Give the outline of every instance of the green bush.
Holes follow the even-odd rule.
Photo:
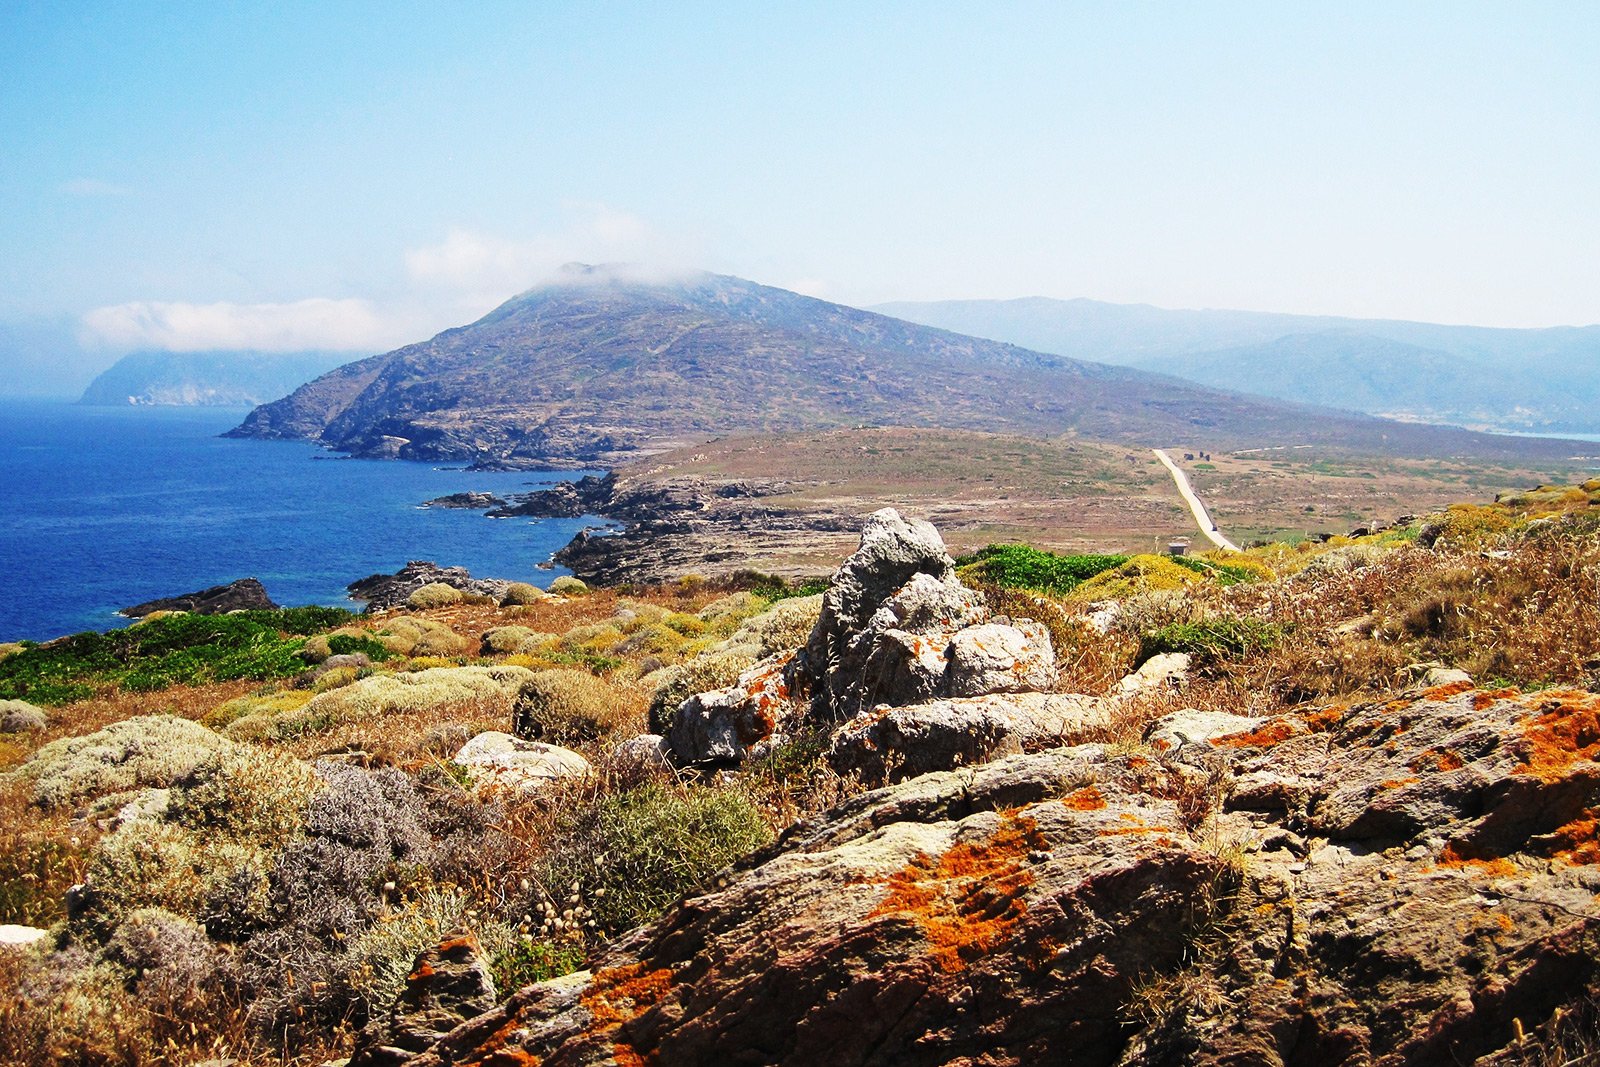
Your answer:
[[[0,660],[0,698],[26,699],[36,704],[60,704],[88,697],[100,686],[117,685],[136,690],[155,690],[175,684],[201,684],[239,679],[265,680],[297,673],[305,665],[299,655],[302,635],[350,621],[351,613],[332,608],[299,608],[276,611],[251,611],[219,616],[172,614],[117,632],[80,634],[29,648]]]
[[[1274,624],[1247,618],[1214,618],[1165,626],[1146,634],[1142,639],[1136,662],[1141,664],[1155,655],[1180,652],[1189,654],[1197,666],[1213,664],[1224,659],[1243,657],[1270,651],[1281,641],[1284,632]]]
[[[1003,587],[1028,589],[1047,593],[1064,594],[1070,592],[1081,582],[1126,563],[1129,557],[1118,555],[1061,555],[1019,544],[989,546],[959,561],[963,574],[973,580]]]
[[[540,646],[558,641],[558,635],[538,631],[517,624],[488,629],[482,634],[481,652],[485,655],[500,655],[532,652]]]
[[[330,655],[365,655],[373,662],[381,662],[391,658],[392,654],[381,642],[369,635],[355,635],[344,633],[336,633],[328,636]]]
[[[772,834],[755,803],[735,787],[670,786],[652,782],[631,791],[603,796],[591,805],[571,813],[539,866],[538,880],[550,893],[564,898],[570,886],[577,882],[602,936],[613,935],[654,919],[676,900],[703,887],[717,873],[738,858],[771,841]]]
[[[399,616],[385,621],[377,634],[377,640],[392,653],[403,656],[452,656],[464,653],[468,643],[447,626],[433,620],[408,616]]]
[[[546,598],[546,594],[531,584],[522,582],[512,582],[507,587],[501,599],[501,606],[525,606],[535,604]]]
[[[461,603],[464,595],[459,589],[442,582],[436,582],[421,586],[410,594],[406,602],[407,606],[414,609],[427,609],[443,607]]]
[[[573,576],[563,575],[555,579],[549,586],[549,593],[563,595],[579,595],[587,593],[589,589],[586,583]]]

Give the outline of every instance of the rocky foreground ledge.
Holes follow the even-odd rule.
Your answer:
[[[801,825],[656,921],[613,942],[584,971],[524,988],[491,1010],[470,938],[424,954],[395,1013],[364,1036],[352,1065],[842,1064],[1525,1064],[1530,1043],[1579,1012],[1600,977],[1600,697],[1583,691],[1483,690],[1458,673],[1381,702],[1310,707],[1271,719],[1189,709],[1156,720],[1138,745],[1100,743],[1109,703],[1182,672],[1174,663],[1099,699],[1038,691],[1039,635],[1022,620],[988,619],[948,572],[930,527],[876,514],[858,552],[840,571],[806,647],[753,669],[735,687],[685,700],[661,743],[677,762],[710,766],[753,756],[787,731],[831,730],[832,758],[858,761],[892,783]]]

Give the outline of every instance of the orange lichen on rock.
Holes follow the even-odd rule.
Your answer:
[[[1460,769],[1466,764],[1459,756],[1448,751],[1428,749],[1407,764],[1411,769],[1419,772],[1432,771],[1448,772]]]
[[[1106,807],[1106,801],[1096,786],[1090,785],[1073,792],[1062,798],[1062,804],[1070,810],[1083,811],[1099,810]]]
[[[1558,828],[1545,839],[1553,847],[1550,853],[1551,858],[1575,866],[1600,865],[1600,840],[1596,837],[1600,829],[1600,810],[1591,808],[1584,811],[1582,816]]]
[[[518,1045],[512,1043],[513,1036],[525,1026],[524,1020],[513,1014],[491,1034],[479,1043],[466,1058],[454,1061],[457,1067],[538,1067],[542,1062],[541,1058]]]
[[[1382,782],[1380,788],[1384,790],[1391,790],[1401,788],[1419,782],[1419,778],[1413,776],[1399,779],[1389,780]]]
[[[1213,744],[1220,747],[1269,747],[1279,743],[1296,734],[1292,724],[1286,721],[1279,720],[1267,724],[1255,730],[1225,736],[1216,739]]]
[[[1576,691],[1538,694],[1537,715],[1522,724],[1522,735],[1527,747],[1523,763],[1516,768],[1517,773],[1532,774],[1548,782],[1563,778],[1575,762],[1594,760],[1600,753],[1600,698]]]
[[[1501,857],[1474,857],[1466,855],[1453,844],[1446,846],[1441,852],[1435,867],[1449,869],[1463,869],[1493,877],[1511,877],[1520,873],[1519,868],[1508,859]]]
[[[1144,823],[1139,817],[1130,813],[1123,813],[1119,817],[1125,825],[1104,828],[1099,831],[1099,836],[1117,836],[1141,834],[1169,834],[1173,832],[1170,827],[1163,825],[1153,825]]]
[[[1457,681],[1427,688],[1422,691],[1421,695],[1423,699],[1435,701],[1443,701],[1476,688],[1472,681]]]
[[[1473,696],[1473,709],[1481,712],[1501,700],[1514,698],[1520,695],[1520,690],[1513,688],[1504,688],[1495,690],[1480,691]]]
[[[597,971],[582,998],[582,1004],[591,1013],[596,1033],[614,1030],[644,1014],[665,996],[672,986],[672,974],[670,969],[647,970],[647,965],[641,962]],[[613,1058],[617,1063],[637,1067],[651,1061],[641,1055],[625,1040],[616,1040],[613,1049]]]
[[[1336,704],[1314,710],[1302,716],[1303,720],[1313,732],[1328,732],[1338,727],[1343,721],[1348,711],[1348,705]]]
[[[986,843],[958,843],[936,859],[922,854],[888,879],[889,894],[867,917],[908,914],[916,919],[930,947],[929,956],[946,973],[958,972],[1008,937],[1027,910],[1022,894],[1035,878],[1023,865],[1028,853],[1046,844],[1033,819],[1006,813],[999,830]]]

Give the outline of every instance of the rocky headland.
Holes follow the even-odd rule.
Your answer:
[[[142,618],[158,611],[179,611],[208,615],[223,614],[238,610],[271,610],[279,607],[271,599],[261,582],[253,576],[226,584],[172,597],[157,599],[121,609],[118,613],[131,618]]]

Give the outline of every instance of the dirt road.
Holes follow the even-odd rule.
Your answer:
[[[1211,519],[1204,505],[1194,492],[1185,474],[1170,457],[1164,449],[1153,449],[1156,456],[1169,471],[1179,492],[1189,507],[1203,535],[1219,547],[1232,551],[1240,551],[1236,545],[1221,534]]]

